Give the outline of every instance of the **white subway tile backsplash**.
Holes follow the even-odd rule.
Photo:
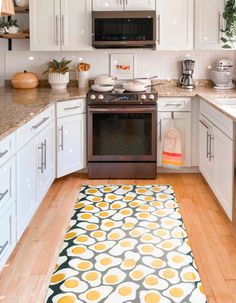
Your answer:
[[[140,77],[153,76],[157,75],[161,79],[176,79],[180,77],[182,70],[181,61],[190,58],[196,61],[194,75],[195,79],[201,79],[210,78],[210,71],[214,66],[216,60],[222,58],[226,57],[232,60],[236,65],[236,52],[231,50],[227,51],[222,50],[216,51],[164,51],[134,50],[92,50],[94,51],[72,52],[35,52],[19,51],[5,52],[5,79],[10,79],[14,73],[25,70],[32,71],[38,74],[39,78],[46,78],[42,74],[46,68],[47,62],[54,58],[59,59],[65,57],[73,62],[72,67],[76,69],[76,63],[83,61],[91,64],[91,69],[90,73],[91,77],[101,74],[109,74],[109,58],[111,53],[135,53],[135,76]],[[76,78],[76,72],[71,72],[71,78]],[[2,56],[0,56],[0,65],[2,66]],[[0,77],[2,77],[2,69],[0,72]]]

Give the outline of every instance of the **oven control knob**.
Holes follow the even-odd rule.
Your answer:
[[[152,94],[150,94],[149,97],[150,100],[154,100],[155,98],[156,97]]]
[[[99,100],[103,100],[104,98],[104,96],[103,95],[99,95],[98,98]]]
[[[145,95],[141,95],[141,99],[144,100],[146,100],[147,96]]]
[[[96,98],[96,96],[95,95],[91,95],[90,98],[91,100],[95,100]]]

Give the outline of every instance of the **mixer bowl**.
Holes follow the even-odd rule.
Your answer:
[[[231,76],[232,76],[231,72],[227,71],[212,71],[211,74],[211,79],[215,84],[218,87],[228,87],[230,85],[231,81]]]

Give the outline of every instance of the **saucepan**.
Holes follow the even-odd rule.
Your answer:
[[[113,90],[114,86],[115,85],[105,84],[95,84],[91,86],[92,90],[96,92],[108,92]]]
[[[158,76],[151,76],[153,77],[140,78],[136,78],[135,81],[138,81],[145,85],[149,86],[150,84],[151,86],[151,81],[158,78]]]
[[[138,81],[134,80],[135,81],[126,82],[128,83],[123,83],[123,89],[124,87],[125,91],[132,92],[139,92],[146,91],[148,87],[154,86],[152,85],[146,85]]]

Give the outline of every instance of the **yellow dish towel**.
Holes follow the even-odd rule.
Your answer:
[[[180,133],[174,128],[172,127],[166,132],[164,142],[163,150],[162,165],[169,168],[180,168],[183,164],[183,155],[182,150]]]

